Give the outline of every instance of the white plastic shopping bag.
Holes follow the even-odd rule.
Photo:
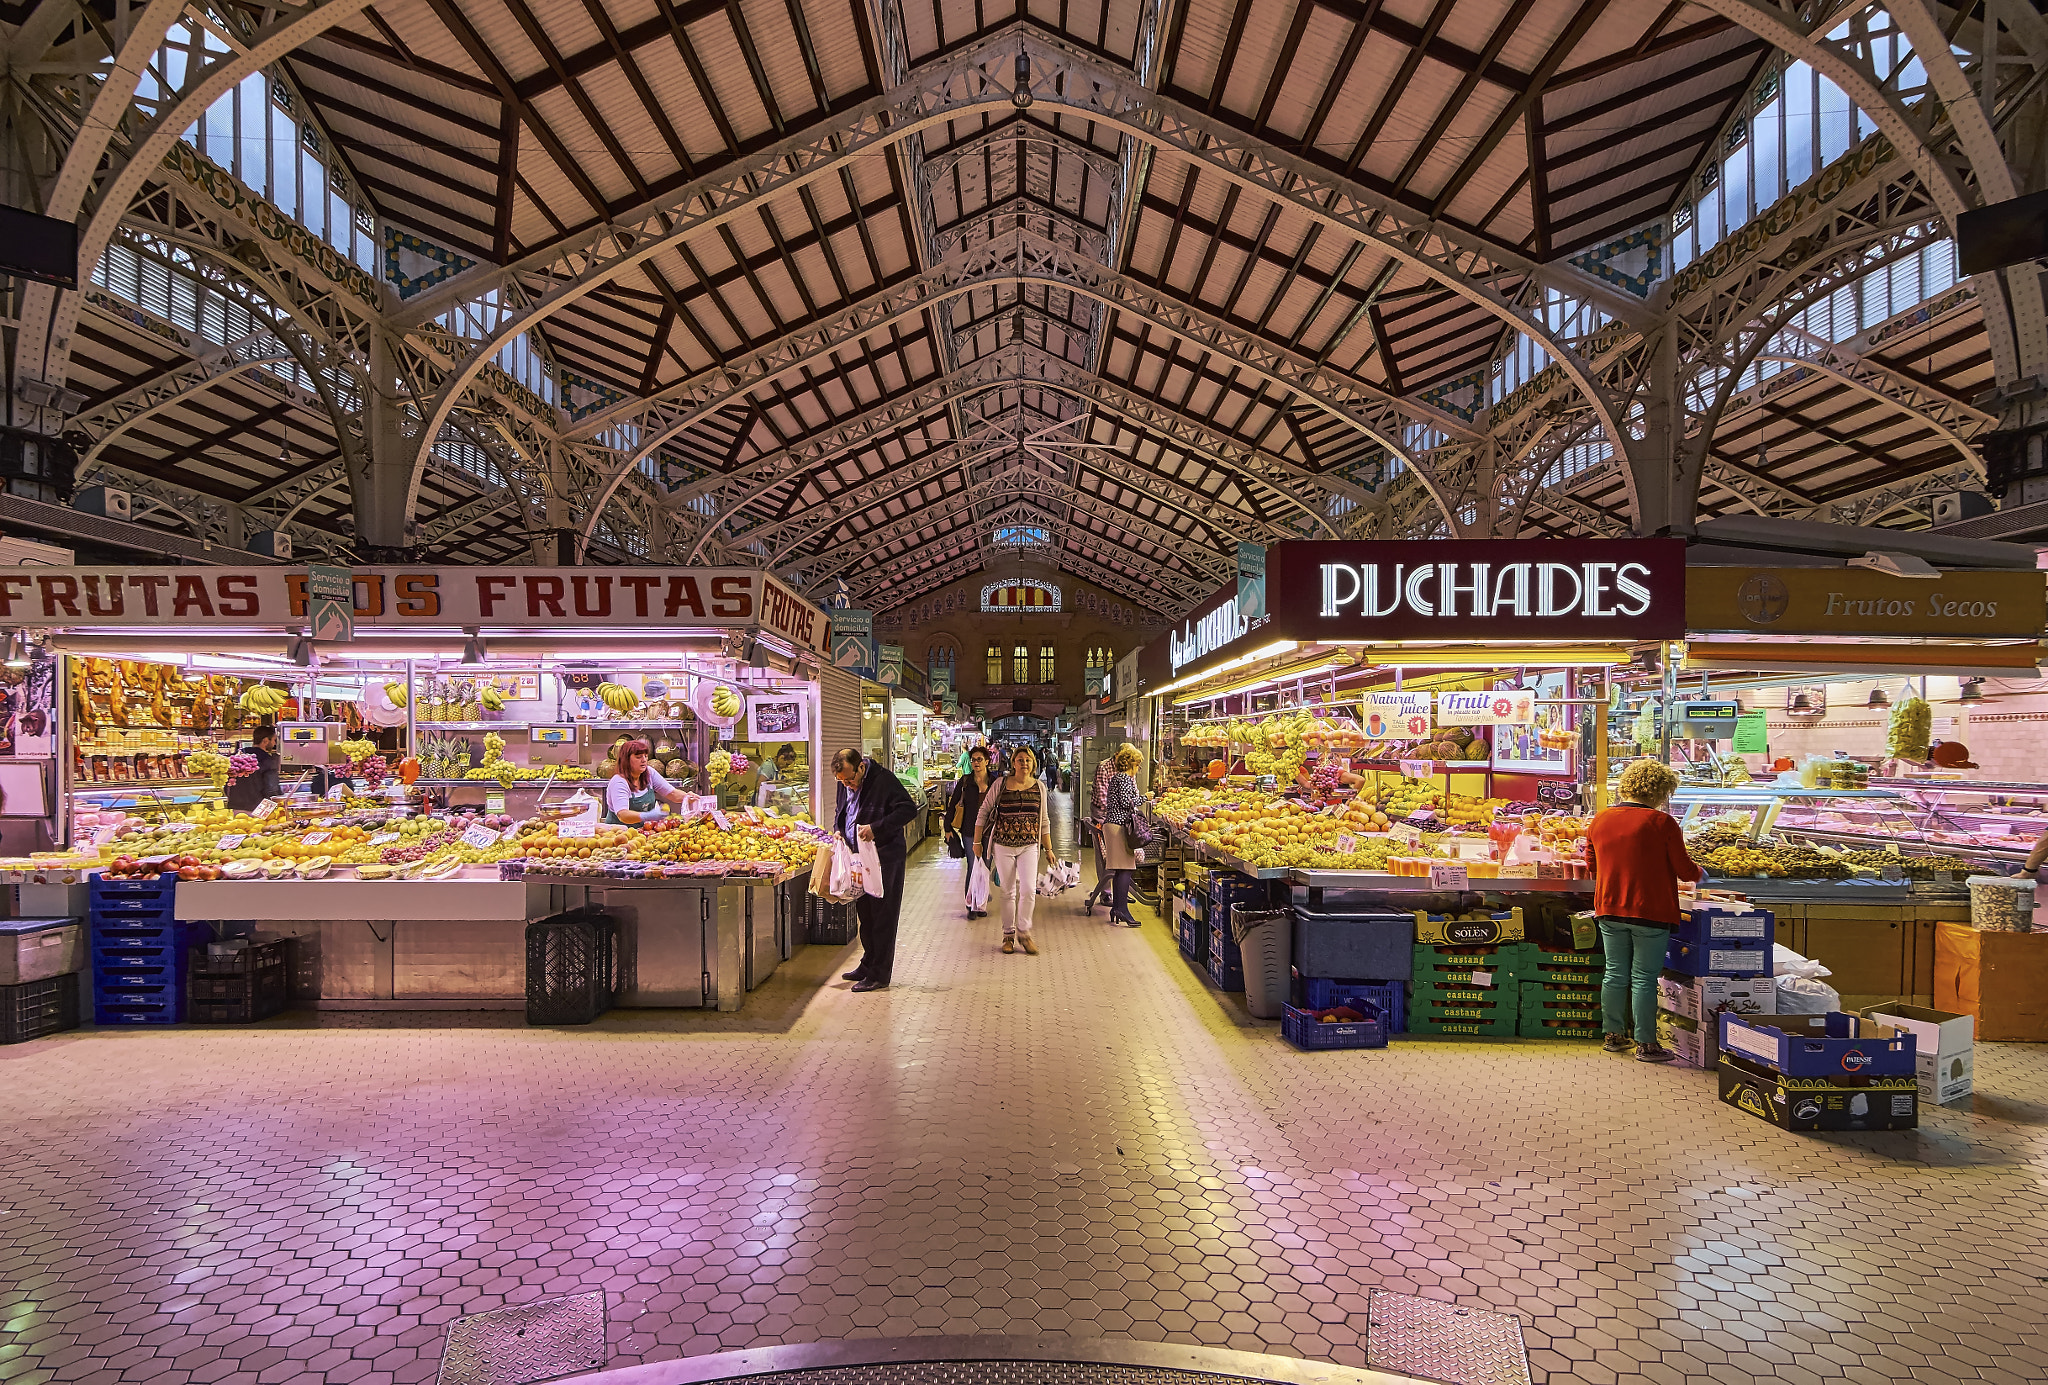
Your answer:
[[[970,910],[980,911],[987,907],[991,891],[990,872],[986,861],[977,854],[973,859],[966,891],[966,903]]]
[[[832,864],[829,897],[839,903],[854,902],[863,893],[859,871],[859,862],[848,845],[842,840],[835,839],[832,845]]]
[[[876,846],[872,840],[862,839],[859,848],[860,879],[863,891],[870,896],[880,898],[884,893],[883,873]]]

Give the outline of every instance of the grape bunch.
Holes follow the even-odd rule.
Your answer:
[[[382,863],[394,865],[423,859],[427,853],[427,848],[423,844],[403,847],[385,847],[381,853],[380,859]]]
[[[372,790],[381,786],[389,771],[388,761],[382,754],[376,754],[365,758],[357,768]]]
[[[1340,777],[1338,766],[1333,758],[1325,756],[1319,762],[1311,774],[1311,786],[1319,794],[1325,795],[1334,791],[1339,787]]]

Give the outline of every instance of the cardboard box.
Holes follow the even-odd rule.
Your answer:
[[[1775,939],[1775,916],[1771,911],[1742,904],[1717,903],[1696,905],[1689,910],[1684,921],[1673,932],[1673,937],[1679,941],[1696,944],[1731,942],[1769,947]]]
[[[1676,1054],[1676,1065],[1709,1070],[1717,1065],[1720,1052],[1717,1041],[1717,1027],[1660,1008],[1656,1018],[1658,1045]]]
[[[1916,1036],[1917,1073],[1923,1101],[1941,1105],[1970,1094],[1973,1088],[1974,1017],[1921,1007],[1902,1005],[1880,1005],[1864,1010],[1864,1016],[1912,1033]]]
[[[1462,914],[1430,914],[1422,910],[1415,913],[1415,939],[1421,945],[1460,947],[1519,942],[1526,936],[1523,911],[1517,907],[1502,911],[1472,911]]]
[[[1660,1008],[1696,1022],[1707,1021],[1718,1035],[1718,1025],[1711,1023],[1723,1012],[1770,1015],[1776,1013],[1776,984],[1772,978],[1744,978],[1717,976],[1695,977],[1667,970],[1657,981]]]
[[[1917,1077],[1883,1076],[1852,1078],[1796,1077],[1777,1072],[1725,1052],[1718,1062],[1720,1100],[1790,1131],[1864,1131],[1916,1129],[1920,1096]]]
[[[1836,1011],[1821,1015],[1785,1015],[1748,1017],[1731,1013],[1721,1014],[1719,1042],[1725,1056],[1733,1055],[1791,1077],[1917,1077],[1916,1040],[1912,1034],[1874,1020]]]
[[[1663,968],[1694,976],[1713,975],[1743,977],[1769,977],[1773,971],[1773,952],[1769,946],[1742,940],[1731,940],[1709,943],[1686,943],[1674,938],[1667,949]]]
[[[1577,951],[1598,951],[1601,947],[1596,915],[1589,911],[1581,911],[1569,915],[1572,948]]]
[[[2048,933],[1981,933],[1962,923],[1937,922],[1933,1009],[1975,1017],[1976,1038],[1988,1041],[2048,1041]]]

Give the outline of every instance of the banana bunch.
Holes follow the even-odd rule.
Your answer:
[[[257,683],[247,688],[236,703],[242,710],[264,716],[273,715],[283,707],[289,699],[285,691]]]
[[[720,686],[714,690],[711,699],[712,712],[721,717],[735,717],[739,715],[742,705],[739,695],[731,688]]]
[[[406,707],[409,699],[409,693],[406,683],[394,681],[383,684],[383,690],[394,707],[402,709]]]
[[[337,742],[335,747],[351,765],[357,765],[379,752],[375,743],[366,739],[352,739]]]
[[[485,710],[494,711],[502,710],[506,704],[506,700],[504,696],[497,688],[487,685],[480,690],[480,704]]]
[[[614,713],[627,713],[633,711],[640,703],[639,695],[630,689],[613,682],[607,681],[599,684],[595,691],[600,700]]]

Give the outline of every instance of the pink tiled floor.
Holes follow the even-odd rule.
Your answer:
[[[586,1031],[528,1030],[518,1015],[288,1017],[246,1030],[90,1031],[0,1051],[0,1382],[428,1381],[452,1317],[547,1294],[605,1289],[614,1363],[839,1336],[998,1332],[1176,1339],[1359,1363],[1366,1290],[1377,1284],[1521,1315],[1539,1380],[1561,1382],[2040,1380],[2048,1376],[2048,1053],[2015,1046],[1980,1048],[1974,1105],[1929,1111],[1914,1134],[1792,1137],[1714,1102],[1710,1076],[1617,1061],[1578,1045],[1407,1041],[1382,1052],[1300,1055],[1198,979],[1157,926],[1133,932],[1080,917],[1075,896],[1040,903],[1040,957],[999,954],[997,924],[960,919],[958,866],[929,844],[915,858],[894,989],[856,997],[837,978],[852,949],[808,948],[734,1014],[616,1012]]]

